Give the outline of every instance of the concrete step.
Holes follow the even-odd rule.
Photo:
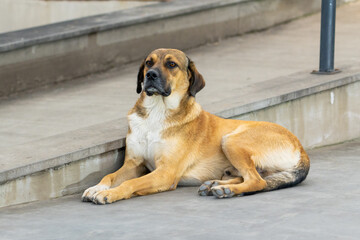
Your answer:
[[[2,1],[0,11],[0,16],[8,21],[1,22],[0,27],[0,33],[2,33],[19,30],[27,28],[39,26],[71,20],[88,16],[92,16],[136,7],[159,3],[154,1],[101,1],[95,0],[86,2],[82,1],[38,1],[16,0],[14,1]],[[20,14],[26,10],[26,15]]]
[[[318,46],[319,26],[319,15],[315,15],[259,33],[229,39],[216,44],[200,47],[187,52],[194,60],[207,82],[207,87],[199,93],[198,100],[206,110],[223,117],[277,122],[294,132],[307,148],[331,144],[359,137],[359,88],[360,70],[357,39],[357,20],[360,16],[355,14],[360,8],[359,2],[338,8],[339,21],[337,27],[339,34],[337,38],[337,67],[343,71],[339,74],[326,76],[310,75],[311,70],[317,67]],[[129,64],[121,69],[83,79],[76,84],[69,83],[17,98],[10,99],[0,102],[0,207],[39,200],[58,197],[80,192],[97,182],[104,175],[115,170],[121,165],[126,131],[126,113],[136,100],[135,83],[138,64]]]
[[[352,142],[310,150],[311,168],[307,179],[296,187],[241,197],[236,197],[228,199],[216,199],[212,197],[201,197],[197,195],[197,188],[193,187],[179,188],[174,191],[162,193],[121,201],[108,205],[95,205],[91,203],[84,203],[80,201],[80,194],[36,203],[24,204],[0,209],[0,223],[1,239],[8,240],[29,239],[29,234],[34,239],[85,239],[89,238],[104,239],[200,239],[268,239],[281,239],[293,237],[300,240],[313,239],[325,240],[342,239],[356,240],[360,234],[359,202],[360,192],[358,185],[360,181],[355,169],[360,169],[360,139]]]
[[[173,0],[124,10],[93,16],[22,30],[0,34],[0,98],[43,86],[56,84],[65,81],[74,80],[80,77],[118,67],[126,63],[142,59],[150,51],[155,48],[164,47],[183,49],[188,49],[212,42],[216,42],[225,38],[263,29],[306,15],[319,11],[321,0],[260,0],[204,0],[200,1],[184,0]]]

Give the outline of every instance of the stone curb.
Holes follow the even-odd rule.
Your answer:
[[[0,53],[37,44],[45,43],[85,35],[138,24],[187,14],[245,2],[248,2],[252,0],[204,0],[200,1],[184,0],[175,0],[165,3],[161,3],[133,8],[99,15],[81,18],[27,29],[0,34]]]

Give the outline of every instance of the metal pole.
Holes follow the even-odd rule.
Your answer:
[[[318,74],[331,74],[335,73],[340,72],[338,69],[334,69],[334,56],[335,34],[335,30],[336,8],[336,0],[322,0],[321,13],[321,26],[320,49],[320,56],[319,71],[313,71],[313,73]]]

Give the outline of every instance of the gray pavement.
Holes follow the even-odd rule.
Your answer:
[[[197,195],[197,187],[180,188],[175,191],[135,198],[108,205],[95,205],[91,203],[84,203],[80,201],[80,194],[57,199],[9,207],[0,209],[0,240],[25,239],[182,239],[318,239],[325,239],[358,240],[360,235],[360,177],[357,170],[360,166],[360,138],[353,141],[337,145],[320,148],[309,151],[311,162],[311,169],[307,179],[296,187],[265,193],[227,199],[216,199],[212,197],[201,197]]]
[[[78,81],[61,84],[55,88],[50,88],[37,92],[6,100],[0,101],[0,151],[5,148],[8,152],[14,147],[48,137],[78,129],[114,120],[125,116],[138,97],[135,91],[136,76],[139,63],[133,63],[103,74],[91,76]],[[224,99],[227,91],[238,89],[241,96],[241,89],[252,84],[301,71],[316,69],[318,65],[320,14],[316,14],[265,31],[233,38],[217,43],[186,51],[189,56],[195,61],[200,72],[204,75],[207,85],[205,89],[198,94],[198,100],[205,109]],[[358,42],[360,34],[360,1],[340,7],[337,12],[336,65],[345,62],[359,61],[360,56],[360,46]]]

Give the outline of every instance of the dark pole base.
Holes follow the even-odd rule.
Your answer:
[[[329,72],[314,70],[310,73],[312,74],[325,75],[330,75],[334,74],[339,73],[342,71],[338,69],[334,69],[333,71],[327,71]]]

